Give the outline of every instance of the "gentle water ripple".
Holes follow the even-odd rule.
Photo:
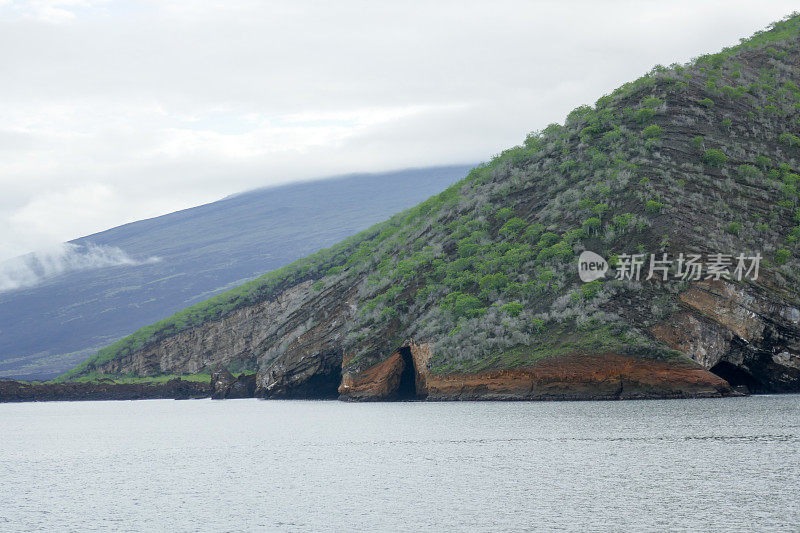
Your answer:
[[[355,404],[332,402],[234,400],[0,404],[0,531],[265,531],[403,531],[656,530],[797,531],[800,513],[800,395],[702,400],[608,402]]]

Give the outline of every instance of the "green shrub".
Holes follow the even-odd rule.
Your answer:
[[[616,228],[620,229],[624,229],[628,227],[635,217],[635,215],[631,213],[621,213],[623,214],[615,215],[612,219],[612,223]]]
[[[779,141],[783,144],[787,145],[791,147],[800,147],[800,138],[796,135],[787,132],[779,135]]]
[[[511,302],[501,306],[501,310],[508,314],[509,316],[513,317],[517,317],[523,310],[523,305],[518,302]]]
[[[480,300],[476,297],[472,295],[459,292],[454,292],[449,294],[443,299],[442,308],[450,311],[456,318],[482,316],[486,310],[482,305]]]
[[[567,125],[573,125],[582,121],[585,120],[587,116],[591,115],[593,111],[592,107],[587,105],[583,105],[578,107],[573,110],[567,115],[566,122]]]
[[[642,107],[647,108],[651,108],[653,109],[659,107],[662,103],[662,99],[652,96],[645,99],[642,103]]]
[[[741,223],[737,222],[731,222],[727,227],[727,232],[733,235],[738,235],[741,231],[742,226]]]
[[[501,272],[498,273],[488,274],[482,277],[479,282],[480,288],[484,291],[500,291],[508,285],[509,280],[507,275]]]
[[[537,261],[546,261],[550,259],[554,259],[561,263],[568,261],[574,257],[574,251],[572,246],[567,241],[562,240],[549,247],[542,249],[536,257]]]
[[[312,287],[314,291],[319,291],[323,288],[325,284],[324,280],[320,280],[316,282],[315,282]]]
[[[577,162],[574,160],[569,160],[564,162],[559,165],[559,170],[564,174],[566,174],[574,170],[577,166]]]
[[[582,299],[586,301],[590,301],[594,299],[597,295],[602,287],[602,282],[599,280],[595,280],[591,282],[586,283],[581,286],[581,295]]]
[[[553,245],[561,239],[557,234],[551,232],[547,232],[542,235],[537,244],[537,248],[546,248]]]
[[[639,123],[643,124],[651,120],[655,115],[655,110],[648,108],[643,108],[638,110],[636,114],[636,119]]]
[[[761,178],[762,174],[760,170],[756,167],[751,165],[744,164],[737,167],[737,172],[740,177],[747,180],[753,180]]]
[[[772,164],[771,158],[761,155],[756,157],[754,162],[757,167],[764,171],[768,169]]]
[[[703,156],[703,161],[705,165],[711,168],[722,168],[726,164],[728,159],[724,152],[718,149],[710,149],[706,150]]]
[[[645,207],[646,211],[652,213],[659,213],[666,204],[653,200],[647,200]]]
[[[518,217],[513,217],[504,224],[499,231],[500,234],[508,238],[515,238],[522,230],[526,228],[527,224],[525,221]]]
[[[483,247],[480,243],[476,242],[471,237],[467,237],[458,241],[457,246],[458,253],[461,258],[465,258],[472,257],[478,254],[483,248]]]
[[[730,98],[740,98],[744,96],[747,91],[747,87],[742,85],[735,87],[729,85],[725,85],[721,89],[724,95]]]
[[[704,148],[704,137],[700,136],[697,136],[692,139],[690,143],[692,148],[693,149],[698,152],[702,152]]]
[[[525,231],[524,236],[525,240],[533,244],[537,241],[544,231],[545,227],[542,223],[534,223],[529,226]]]
[[[663,132],[662,128],[657,125],[650,125],[643,130],[642,134],[645,139],[649,139],[660,138]]]
[[[416,263],[412,260],[405,259],[398,261],[394,274],[395,279],[402,279],[406,281],[410,280],[415,276],[416,272]]]
[[[496,218],[501,221],[506,221],[514,216],[513,210],[507,207],[504,207],[497,211]]]
[[[601,151],[593,148],[589,152],[591,155],[591,167],[595,169],[605,166],[608,162],[608,156]]]
[[[589,234],[595,233],[600,228],[602,224],[601,219],[596,217],[593,217],[586,220],[583,224],[583,229]]]
[[[608,144],[612,144],[621,139],[622,133],[619,127],[615,127],[614,129],[607,132],[603,134],[602,138],[603,142]]]
[[[707,97],[702,99],[697,103],[707,108],[715,107],[713,106],[715,105],[714,101]]]
[[[780,249],[775,252],[774,259],[774,263],[779,266],[787,263],[790,257],[790,252],[786,249]]]

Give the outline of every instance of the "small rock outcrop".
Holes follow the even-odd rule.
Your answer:
[[[106,380],[94,382],[28,383],[11,380],[0,380],[0,402],[76,401],[85,400],[128,400],[151,399],[191,399],[208,398],[211,394],[210,383],[190,381],[175,378],[163,383],[117,383],[112,380]]]
[[[211,375],[212,399],[228,399],[253,398],[255,393],[256,385],[256,375],[252,373],[243,373],[236,377],[223,366],[219,365]]]

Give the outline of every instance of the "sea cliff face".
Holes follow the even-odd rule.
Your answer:
[[[654,326],[652,330],[656,338],[689,356],[704,367],[729,380],[732,384],[746,386],[751,392],[797,392],[800,379],[800,309],[786,302],[779,294],[771,294],[764,288],[739,285],[724,281],[703,281],[697,283],[678,296],[683,306],[665,321]]]
[[[277,298],[240,308],[217,321],[209,321],[196,328],[170,335],[139,350],[97,365],[96,370],[103,374],[130,374],[140,376],[164,374],[191,374],[214,368],[220,364],[243,363],[252,362],[254,353],[273,340],[278,332],[276,325],[289,322],[309,292],[310,282],[305,282],[280,293]]]
[[[640,360],[618,354],[575,353],[531,366],[474,373],[432,373],[427,366],[433,354],[431,344],[408,341],[379,363],[353,371],[338,341],[343,335],[343,326],[352,314],[352,303],[346,300],[338,306],[338,313],[322,313],[326,318],[304,332],[302,325],[309,319],[298,311],[301,293],[312,289],[305,283],[283,298],[246,309],[200,331],[187,332],[127,359],[115,360],[100,368],[107,373],[192,372],[214,365],[252,359],[252,350],[262,354],[262,369],[255,378],[258,396],[278,398],[338,397],[352,401],[407,399],[450,400],[481,399],[596,399],[705,397],[731,394],[730,383],[752,392],[797,390],[800,373],[798,323],[800,315],[795,307],[730,283],[702,281],[680,294],[681,308],[651,329],[655,337],[689,357],[679,364]],[[283,335],[268,334],[275,316],[289,326]],[[320,306],[328,305],[327,300],[340,298],[342,294],[319,294]],[[284,346],[284,351],[274,358],[275,346]],[[209,354],[205,359],[188,355]],[[237,339],[226,346],[225,339]]]
[[[575,353],[559,358],[547,359],[532,367],[484,371],[471,374],[454,373],[450,374],[430,373],[425,366],[431,354],[429,344],[418,345],[412,343],[378,364],[356,375],[345,373],[339,391],[341,399],[355,401],[378,401],[396,399],[424,399],[434,401],[469,400],[574,400],[597,399],[606,400],[729,396],[735,393],[726,381],[688,360],[668,363],[657,361],[648,361],[612,353],[596,354]]]

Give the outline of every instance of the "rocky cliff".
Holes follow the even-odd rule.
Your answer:
[[[183,380],[178,377],[162,383],[116,383],[107,379],[89,383],[82,382],[62,383],[29,383],[12,380],[0,380],[0,403],[7,402],[79,401],[106,400],[174,399],[193,399],[206,398],[211,395],[212,389],[209,383]]]
[[[756,392],[800,391],[800,297],[799,288],[800,188],[800,16],[792,16],[736,46],[683,65],[657,66],[647,75],[571,113],[564,122],[530,134],[522,145],[509,149],[443,193],[348,240],[145,329],[104,350],[68,375],[195,373],[219,364],[257,370],[257,394],[267,397],[338,397],[349,400],[427,399],[540,399],[704,397],[732,394],[732,386]],[[586,283],[579,279],[577,259],[586,250],[607,259],[611,267],[607,275]],[[698,255],[707,270],[690,272],[684,259]],[[673,258],[662,271],[647,271],[651,260]],[[747,275],[736,275],[737,260],[750,259]],[[640,273],[629,271],[631,257],[644,257]],[[730,265],[719,267],[723,255]]]

